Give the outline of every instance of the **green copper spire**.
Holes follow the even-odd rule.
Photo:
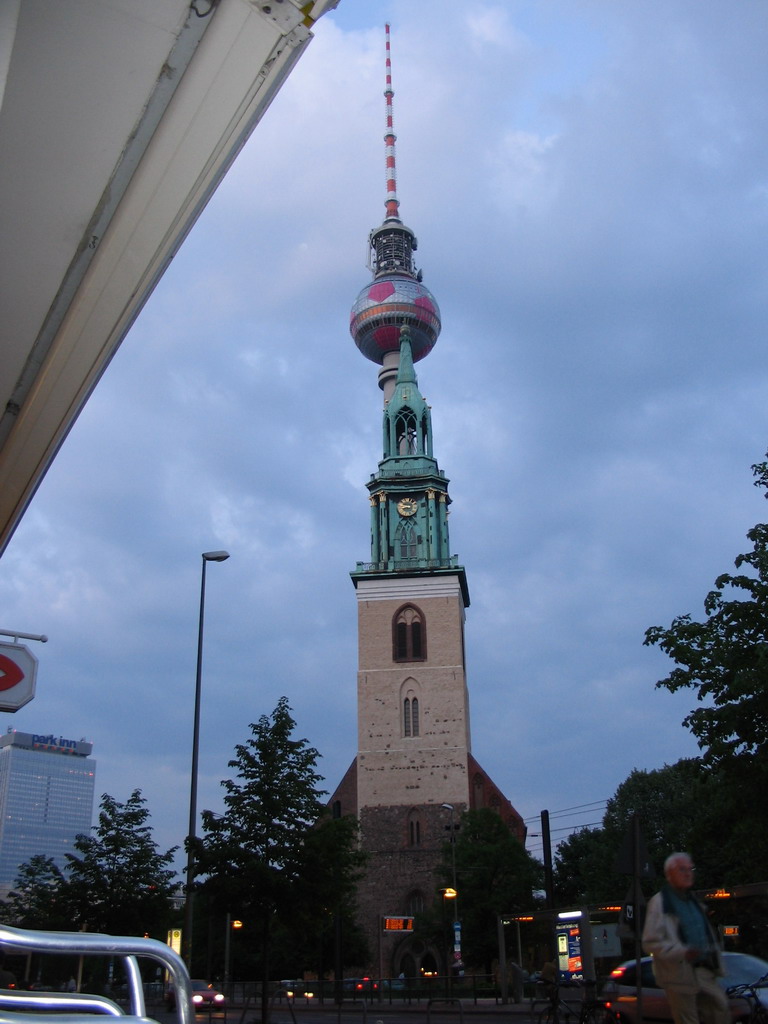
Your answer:
[[[412,457],[426,456],[432,461],[432,435],[430,410],[419,391],[413,362],[410,332],[405,326],[400,333],[400,350],[398,370],[394,389],[384,408],[384,460],[391,458],[409,458],[409,468],[413,469]],[[437,469],[436,464],[431,468]]]
[[[448,520],[448,481],[433,455],[431,411],[419,390],[413,359],[410,332],[408,326],[401,328],[399,359],[396,381],[383,413],[383,456],[368,483],[371,507],[371,563],[359,563],[351,578],[355,581],[372,575],[414,575],[459,572],[467,606],[469,602],[464,571],[450,551]]]

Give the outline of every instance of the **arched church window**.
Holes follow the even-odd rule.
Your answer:
[[[408,914],[413,917],[423,912],[425,907],[425,898],[423,893],[419,890],[412,890],[408,895],[406,903]]]
[[[402,736],[419,736],[419,698],[415,696],[413,690],[409,690],[408,695],[402,699]]]
[[[406,605],[397,612],[393,621],[393,661],[420,661],[426,659],[426,625],[423,615],[415,606]]]
[[[416,808],[412,808],[408,813],[408,846],[421,846],[421,816]]]

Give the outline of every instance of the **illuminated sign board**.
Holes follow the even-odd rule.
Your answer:
[[[559,971],[568,978],[572,980],[583,980],[583,969],[581,943],[581,932],[579,924],[575,922],[560,922],[555,925]]]
[[[383,931],[393,931],[397,932],[412,931],[414,919],[413,917],[382,917],[382,927]]]

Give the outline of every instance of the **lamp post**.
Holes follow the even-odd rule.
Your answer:
[[[449,994],[452,988],[453,968],[454,961],[458,972],[461,967],[461,926],[458,919],[456,877],[455,838],[456,827],[454,823],[455,806],[445,802],[440,807],[450,811],[450,826],[449,824],[451,849],[452,887],[444,890],[444,907],[446,898],[453,900],[453,918],[452,927],[454,960],[447,963]]]
[[[190,794],[188,840],[189,846],[186,873],[186,890],[183,941],[187,966],[192,972],[193,892],[194,868],[194,857],[191,845],[196,836],[197,800],[201,690],[205,597],[206,566],[209,561],[221,562],[229,558],[229,553],[225,551],[202,552],[202,563],[197,657],[194,714]]]
[[[452,996],[452,972],[451,949],[451,940],[450,936],[454,934],[455,921],[453,922],[446,938],[446,950],[445,954],[446,962],[446,981],[448,998]],[[450,901],[452,905],[457,898],[457,892],[454,888],[448,887],[441,890],[442,895],[443,921],[443,928],[446,929],[446,910]],[[451,914],[451,918],[455,919],[455,912]],[[450,909],[454,909],[455,904]]]
[[[238,919],[232,920],[230,912],[228,911],[226,917],[225,953],[224,962],[224,979],[223,990],[228,999],[232,1000],[232,994],[230,990],[230,963],[231,931],[241,929],[244,924]]]
[[[450,811],[450,823],[449,827],[450,833],[451,855],[452,875],[452,887],[455,892],[456,889],[456,873],[455,850],[455,835],[454,814],[455,810],[454,805],[447,803],[443,803],[441,807]]]

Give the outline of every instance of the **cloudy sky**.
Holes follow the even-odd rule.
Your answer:
[[[706,590],[746,547],[745,532],[767,512],[749,470],[768,448],[768,251],[768,20],[760,0],[645,0],[640,4],[606,0],[341,0],[264,118],[137,321],[55,461],[0,564],[0,627],[49,635],[39,655],[38,697],[5,724],[94,741],[98,789],[124,801],[135,787],[144,791],[160,846],[180,844],[186,832],[201,552],[224,547],[232,558],[208,568],[199,806],[218,810],[234,744],[285,694],[332,790],[354,755],[356,743],[356,606],[349,571],[370,556],[366,480],[380,457],[380,407],[375,366],[359,355],[347,331],[349,308],[366,281],[366,235],[384,219],[384,22],[391,22],[401,217],[419,236],[418,263],[442,310],[443,332],[432,354],[418,365],[420,389],[432,406],[436,456],[452,482],[451,542],[469,576],[467,644],[474,754],[526,818],[586,806],[553,819],[553,830],[599,819],[602,805],[633,768],[654,769],[697,750],[681,721],[694,698],[653,689],[669,664],[642,644],[645,629],[687,612],[701,617]]]

